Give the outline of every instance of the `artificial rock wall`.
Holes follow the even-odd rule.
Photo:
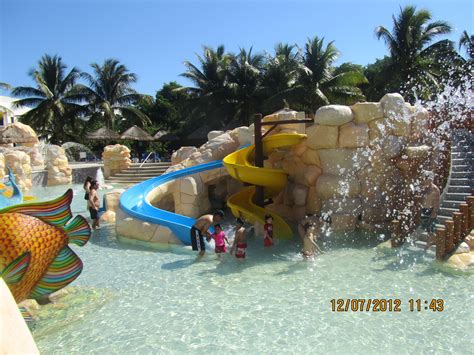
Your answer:
[[[117,144],[115,145],[109,145],[104,148],[103,156],[104,168],[104,176],[106,179],[118,172],[128,169],[131,165],[130,152],[129,148],[123,145]]]
[[[48,147],[46,158],[47,161],[46,166],[48,172],[48,176],[47,185],[50,186],[70,184],[72,181],[72,171],[69,165],[67,157],[63,148],[56,145],[52,145]]]
[[[377,103],[358,103],[352,106],[330,105],[322,107],[315,113],[315,124],[306,129],[307,140],[287,151],[276,151],[271,154],[266,162],[267,167],[281,168],[289,174],[289,182],[285,190],[274,199],[274,204],[268,207],[290,220],[298,221],[307,213],[316,213],[325,212],[331,214],[333,230],[350,231],[358,227],[369,230],[386,229],[388,222],[398,214],[413,213],[407,207],[420,191],[423,169],[430,170],[431,149],[424,140],[428,122],[428,112],[422,108],[416,108],[407,104],[399,94],[387,94]]]

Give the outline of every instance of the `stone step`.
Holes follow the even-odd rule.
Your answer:
[[[465,157],[461,159],[454,158],[456,159],[451,159],[451,163],[453,166],[466,165],[472,168],[474,164],[474,158],[471,158]]]
[[[449,185],[452,186],[470,186],[471,188],[474,187],[474,180],[467,178],[451,178],[449,181]]]
[[[110,177],[113,178],[138,178],[149,179],[158,176],[163,175],[161,174],[136,174],[122,173],[118,173]]]
[[[159,163],[147,163],[143,164],[142,168],[149,167],[154,167],[167,166],[171,166],[171,163],[169,162],[163,162]],[[142,163],[132,163],[130,167],[135,167],[139,168],[140,167]]]
[[[137,183],[142,182],[146,180],[148,180],[148,178],[132,177],[110,177],[107,181],[111,183]]]
[[[443,216],[439,215],[437,218],[437,222],[438,221],[440,225],[444,227],[444,223],[448,220],[451,220],[452,218],[453,217]]]
[[[468,150],[470,151],[452,151],[451,153],[451,157],[454,159],[473,158],[474,156],[474,151],[472,150]]]
[[[467,196],[470,196],[470,193],[448,193],[450,192],[446,193],[445,198],[447,200],[455,201],[459,201],[463,202],[466,201]]]
[[[456,178],[467,178],[473,180],[474,180],[474,173],[472,172],[453,172],[452,171],[451,176],[452,179]]]
[[[470,186],[449,186],[447,192],[450,193],[465,193],[470,194],[472,187]]]
[[[451,217],[454,212],[459,212],[458,208],[454,208],[442,207],[439,210],[439,216],[444,216]]]
[[[472,171],[473,167],[470,165],[463,164],[461,165],[452,165],[451,168],[453,172],[468,172]]]
[[[464,203],[464,201],[458,200],[459,201],[453,200],[443,200],[440,206],[440,207],[449,208],[453,208],[457,209],[458,208],[460,204]]]
[[[154,173],[163,173],[168,169],[166,168],[150,168],[146,169],[132,169],[122,170],[121,173],[125,173],[138,174],[143,173],[147,174]]]

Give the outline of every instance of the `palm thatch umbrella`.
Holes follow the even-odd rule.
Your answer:
[[[135,125],[125,131],[120,137],[120,139],[126,140],[145,141],[153,141],[154,139],[151,135],[142,129]]]
[[[19,122],[14,123],[9,125],[0,130],[0,144],[8,144],[12,143],[21,144],[35,144],[39,143],[38,137],[35,132],[30,126],[23,124]]]
[[[87,138],[89,139],[96,140],[118,140],[122,137],[116,132],[112,130],[105,127],[102,127],[94,132],[87,134]]]
[[[168,134],[169,132],[165,130],[160,130],[153,136],[155,140],[159,140],[162,137]]]

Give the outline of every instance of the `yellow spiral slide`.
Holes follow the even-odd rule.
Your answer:
[[[251,184],[265,187],[265,193],[269,195],[275,195],[283,189],[287,182],[287,174],[281,169],[260,168],[253,165],[254,151],[255,147],[252,145],[230,154],[224,158],[223,163],[230,175],[234,178],[240,181]],[[282,239],[288,239],[292,238],[292,231],[290,227],[281,217],[258,206],[253,202],[253,198],[255,191],[255,186],[250,186],[233,195],[228,199],[227,204],[234,215],[242,217],[251,223],[264,223],[264,218],[265,214],[271,214],[273,218],[274,230],[275,237]],[[299,134],[277,134],[264,138],[263,143],[263,147],[264,155],[268,155],[275,148],[292,146],[301,142],[307,135]]]

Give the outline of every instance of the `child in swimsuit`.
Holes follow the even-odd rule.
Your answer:
[[[226,243],[229,244],[227,237],[226,237],[224,232],[223,232],[220,224],[215,224],[214,227],[215,232],[210,235],[214,239],[215,243],[215,253],[218,254],[225,253],[227,252]]]
[[[232,254],[234,250],[236,250],[235,257],[239,259],[244,259],[246,255],[246,250],[247,246],[246,239],[246,232],[244,226],[243,228],[244,223],[242,219],[237,217],[236,222],[236,227],[235,236],[232,247],[231,246],[230,254]]]
[[[273,245],[273,219],[271,215],[266,215],[265,217],[264,234],[264,245],[265,247],[269,247]]]

